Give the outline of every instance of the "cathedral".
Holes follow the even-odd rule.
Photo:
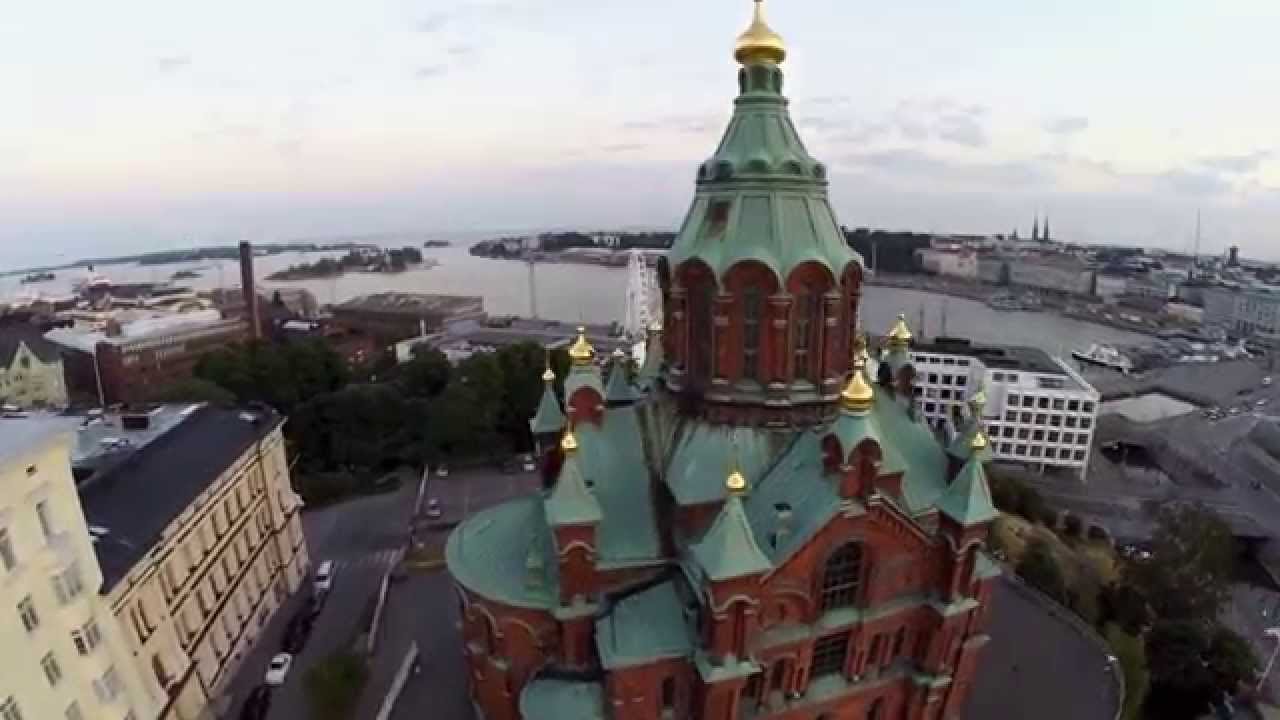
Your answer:
[[[634,370],[623,356],[604,364],[581,333],[569,349],[571,363],[558,394],[556,375],[548,367],[543,398],[529,426],[543,453],[545,490],[480,512],[455,528],[445,554],[459,597],[471,696],[479,716],[489,720],[950,720],[961,716],[982,655],[991,584],[1000,571],[982,547],[995,511],[983,469],[990,456],[981,422],[983,393],[980,387],[946,428],[931,428],[916,406],[910,330],[902,316],[871,349],[861,330],[858,312],[865,264],[846,242],[827,197],[827,168],[808,153],[788,113],[781,68],[788,51],[755,3],[754,20],[736,43],[738,95],[731,120],[715,153],[698,167],[692,206],[659,272],[663,319],[651,329],[644,364]]]

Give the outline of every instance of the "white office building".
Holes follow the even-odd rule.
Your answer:
[[[1077,472],[1083,480],[1088,461],[1100,403],[1098,392],[1066,363],[1034,348],[978,345],[959,339],[940,338],[933,343],[917,345],[912,351],[919,407],[931,424],[953,432],[957,413],[969,413],[968,401],[981,385],[985,390],[983,418],[995,460],[1024,463],[1040,469],[1061,468]]]

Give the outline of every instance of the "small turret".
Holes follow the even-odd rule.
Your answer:
[[[629,359],[624,351],[620,347],[612,355],[612,361],[605,393],[606,404],[611,407],[627,404],[635,401],[637,397],[634,387],[631,385]]]

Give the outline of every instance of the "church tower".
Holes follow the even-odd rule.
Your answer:
[[[615,354],[606,383],[584,331],[573,341],[561,401],[551,370],[530,429],[546,452],[544,489],[485,509],[456,526],[444,554],[459,597],[468,689],[478,712],[490,720],[796,720],[804,718],[960,720],[987,644],[986,613],[998,568],[983,547],[995,513],[983,466],[989,461],[980,390],[971,399],[971,415],[944,444],[915,410],[913,333],[900,314],[873,355],[858,327],[864,264],[846,242],[828,199],[827,168],[804,148],[782,93],[787,46],[765,21],[761,0],[755,0],[752,22],[736,42],[737,91],[732,118],[716,151],[696,168],[693,202],[659,274],[665,309],[639,369]]]

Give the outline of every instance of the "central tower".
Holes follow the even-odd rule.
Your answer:
[[[734,56],[740,66],[734,114],[714,154],[697,168],[695,197],[672,248],[659,272],[664,301],[665,385],[686,399],[684,409],[716,422],[738,425],[790,426],[815,424],[833,417],[841,384],[849,372],[863,273],[862,259],[849,247],[827,197],[827,167],[808,153],[788,112],[788,100],[782,95],[785,44],[764,20],[761,2],[756,0],[752,24],[737,40]]]

